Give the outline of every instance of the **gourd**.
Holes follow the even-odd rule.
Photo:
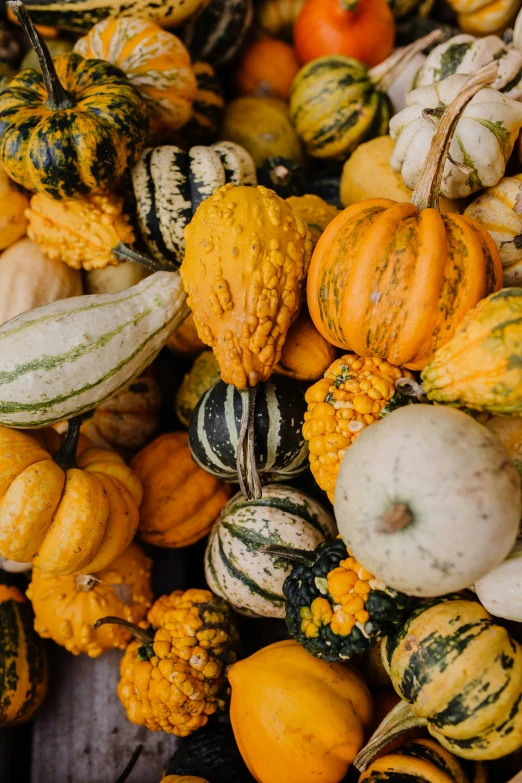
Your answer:
[[[99,60],[85,60],[75,53],[61,55],[52,60],[41,37],[34,26],[25,7],[20,0],[11,0],[9,6],[29,37],[38,57],[42,71],[28,70],[19,72],[0,96],[0,162],[13,180],[27,189],[44,193],[58,200],[80,198],[114,183],[138,157],[144,145],[148,128],[148,117],[146,104],[121,71],[110,64]]]
[[[242,46],[253,20],[253,0],[213,0],[210,4],[206,4],[204,9],[197,19],[186,24],[182,32],[182,37],[191,54],[193,60],[203,60],[217,67],[229,63],[236,55]]]
[[[288,158],[276,156],[264,160],[261,165],[257,170],[257,174],[258,184],[273,190],[282,198],[286,198],[298,196],[302,196],[305,191],[306,186],[306,182],[304,170],[301,165]]]
[[[186,230],[186,252],[180,271],[200,338],[214,349],[224,383],[234,384],[239,391],[235,398],[241,400],[240,429],[230,451],[235,452],[241,488],[251,498],[260,496],[261,491],[255,465],[254,446],[254,408],[257,383],[267,380],[279,358],[288,329],[300,306],[301,283],[306,275],[311,251],[310,232],[299,214],[273,192],[261,186],[255,188],[224,186],[202,204]],[[274,453],[257,454],[268,470],[281,467],[291,473],[291,461],[302,462],[302,438],[291,424],[285,428],[285,448],[282,454],[278,425],[272,430],[275,441]],[[221,415],[221,432],[214,421],[206,432],[216,432],[219,451],[226,447],[228,464],[224,464],[221,456],[216,462],[208,449],[205,457],[198,448],[196,459],[218,464],[218,470],[230,471],[228,422],[235,427],[230,412]],[[196,417],[194,435],[200,440]],[[278,402],[272,405],[274,412],[280,407]]]
[[[203,775],[211,779],[213,783],[232,783],[255,783],[246,766],[238,749],[230,724],[214,722],[186,738],[180,741],[174,754],[169,761],[167,768],[167,773],[174,773],[175,780],[178,776],[195,776],[198,783]]]
[[[169,776],[164,777],[160,783],[209,783],[206,781],[203,778],[191,776],[167,775]]]
[[[290,36],[295,22],[306,0],[262,0],[255,5],[255,22],[265,33],[276,38]]]
[[[46,256],[37,245],[26,238],[20,240],[11,246],[0,255],[0,289],[3,293],[5,299],[0,301],[0,323],[2,324],[17,315],[57,300],[82,295],[82,283],[80,274],[67,266]]]
[[[32,437],[21,431],[0,427],[0,446],[5,466],[2,478],[0,510],[0,554],[17,562],[32,561],[35,566],[52,575],[63,575],[96,572],[106,567],[130,544],[138,526],[138,508],[142,494],[140,481],[115,452],[89,448],[76,455],[80,423],[78,419],[71,419],[66,437],[53,457]]]
[[[137,623],[144,619],[152,601],[150,581],[151,562],[136,543],[132,543],[105,568],[91,575],[76,575],[54,576],[34,568],[31,583],[26,594],[31,601],[35,615],[35,629],[41,637],[51,639],[75,655],[84,653],[94,658],[111,649],[125,649],[132,635],[120,626],[103,626],[94,632],[93,624],[108,612],[129,621]]]
[[[218,189],[229,182],[239,185],[257,185],[254,162],[246,149],[232,142],[220,142],[208,147],[200,146],[192,147],[188,153],[175,146],[169,145],[146,149],[131,172],[140,232],[150,254],[157,260],[177,268],[183,259],[185,250],[184,230],[192,218],[198,206]]]
[[[97,23],[87,35],[75,43],[74,50],[83,57],[103,60],[111,63],[122,70],[147,103],[150,121],[149,136],[156,139],[163,138],[180,128],[188,121],[192,112],[192,102],[196,94],[197,85],[189,54],[183,43],[173,34],[162,29],[158,24],[135,17],[121,17],[116,19],[107,19]]]
[[[415,15],[414,19],[418,18],[422,19],[430,14],[434,4],[433,0],[392,0],[390,6],[395,19],[402,19],[411,15]]]
[[[270,380],[256,386],[256,395],[251,404],[253,462],[255,467],[256,475],[268,481],[286,481],[296,477],[307,469],[308,455],[308,446],[302,432],[306,405],[302,391],[296,383],[282,377],[275,376]],[[200,398],[192,415],[189,430],[189,444],[193,458],[204,470],[227,482],[238,482],[237,445],[241,436],[244,411],[243,400],[240,391],[230,384],[219,381]],[[253,471],[254,467],[247,460],[247,470]]]
[[[446,154],[459,113],[470,97],[495,77],[496,65],[492,63],[470,78],[468,85],[445,112],[437,127],[423,173],[409,204],[379,198],[367,200],[348,207],[329,225],[315,249],[307,280],[307,298],[310,314],[316,327],[330,343],[366,357],[377,356],[394,365],[415,369],[424,367],[440,345],[450,340],[463,317],[481,299],[502,286],[502,267],[498,251],[490,235],[475,222],[458,215],[440,214],[438,197]]]
[[[0,93],[4,91],[16,73],[8,64],[4,62],[0,62]]]
[[[371,697],[360,675],[348,664],[329,664],[311,656],[294,641],[283,641],[263,648],[250,657],[233,664],[228,674],[232,690],[230,717],[235,737],[244,760],[253,776],[266,783],[336,783],[343,778],[356,753],[363,743],[364,732],[369,726],[372,715]]]
[[[450,5],[457,14],[458,26],[462,31],[473,35],[502,34],[514,19],[520,8],[520,0],[450,0]]]
[[[367,428],[346,453],[341,464],[335,490],[335,513],[340,534],[354,556],[387,585],[410,595],[429,597],[464,589],[482,577],[504,560],[515,544],[519,525],[521,496],[519,477],[499,439],[489,430],[461,411],[419,404],[403,407],[387,415],[378,425]],[[425,470],[429,463],[429,477]]]
[[[341,55],[331,55],[322,57],[305,65],[296,76],[290,91],[290,117],[298,135],[305,145],[308,152],[312,157],[345,161],[359,144],[370,138],[387,134],[392,108],[387,89],[418,52],[439,38],[440,33],[436,31],[396,52],[377,67],[369,70],[367,66],[357,60]]]
[[[192,314],[190,311],[187,316],[173,334],[169,338],[167,342],[167,347],[175,354],[185,357],[194,357],[201,353],[205,348],[205,344],[199,338]]]
[[[24,428],[39,427],[55,423],[93,408],[112,397],[150,364],[185,314],[185,296],[178,273],[158,272],[123,293],[94,295],[61,300],[20,315],[0,327],[0,350],[5,373],[0,383],[0,424]],[[48,346],[55,346],[50,356]]]
[[[519,416],[522,412],[522,401],[520,397],[521,369],[518,359],[521,350],[522,334],[519,321],[522,310],[522,288],[506,288],[480,302],[464,319],[451,340],[437,351],[422,373],[422,388],[429,399],[439,403],[464,406],[473,410],[486,411],[494,414]]]
[[[308,180],[308,192],[319,197],[329,204],[341,209],[343,208],[340,199],[340,179],[341,171],[338,164],[335,168],[330,168],[320,169],[311,174]]]
[[[176,396],[175,403],[175,411],[178,418],[184,426],[189,427],[193,411],[201,397],[220,380],[220,372],[218,363],[212,351],[205,349],[195,360],[190,370],[185,375]]]
[[[281,40],[268,38],[252,41],[246,49],[237,65],[235,84],[238,94],[273,97],[287,100],[292,82],[300,68],[300,64],[292,47]]]
[[[123,619],[111,615],[95,622],[95,630],[106,624],[117,624],[133,633],[136,638],[127,648],[121,661],[119,682],[117,692],[131,722],[155,730],[184,737],[206,725],[209,716],[225,708],[228,695],[224,677],[225,667],[235,661],[238,637],[228,605],[206,590],[191,589],[161,596],[147,613],[147,620],[152,629],[148,631]]]
[[[300,549],[314,549],[321,542],[337,534],[334,519],[315,500],[292,487],[279,484],[271,484],[265,490],[261,501],[245,501],[241,493],[236,494],[223,509],[211,531],[205,554],[205,574],[207,583],[212,592],[229,601],[232,607],[241,614],[253,617],[285,617],[285,601],[283,593],[283,584],[291,569],[291,564],[284,558],[263,553],[262,547],[272,544],[285,548]]]
[[[274,369],[275,374],[283,375],[299,381],[308,381],[316,379],[325,373],[335,357],[336,351],[319,333],[315,328],[305,308],[290,328],[281,353],[281,357]]]
[[[0,693],[0,727],[13,726],[29,721],[38,709],[45,696],[47,688],[47,663],[44,646],[33,627],[33,615],[30,603],[26,601],[23,595],[17,587],[8,585],[2,580],[0,587],[0,618],[2,661],[2,685]]]
[[[88,271],[84,274],[85,288],[87,294],[119,293],[137,284],[147,277],[152,273],[149,269],[130,261],[125,261],[117,264]]]
[[[314,248],[322,234],[331,221],[340,213],[337,207],[328,203],[320,197],[314,194],[308,193],[302,196],[290,196],[287,200],[291,207],[300,214],[307,224],[310,231],[312,241]]]
[[[185,149],[195,145],[208,145],[216,140],[221,123],[225,104],[221,83],[213,67],[205,62],[194,62],[193,69],[196,80],[196,92],[193,100],[191,117],[178,133],[173,135],[175,143]]]
[[[441,182],[441,193],[449,199],[463,198],[485,187],[496,185],[502,177],[522,124],[522,104],[490,87],[484,86],[467,104],[461,113],[450,144]],[[397,142],[390,162],[394,171],[400,171],[405,185],[411,189],[415,188],[424,169],[425,163],[437,125],[436,120],[464,89],[469,77],[463,74],[455,74],[435,84],[418,88],[408,95],[407,107],[390,119],[390,135]]]
[[[476,221],[490,233],[494,240],[498,249],[503,266],[503,276],[504,286],[517,286],[522,282],[522,217],[518,214],[517,201],[522,183],[521,174],[502,178],[495,187],[490,188],[473,200],[464,211],[464,215]]]
[[[25,211],[30,203],[24,192],[9,179],[4,169],[0,165],[0,250],[7,248],[22,237],[24,236],[27,225],[27,220],[25,216]]]
[[[192,459],[187,440],[187,434],[183,432],[172,432],[160,436],[138,453],[131,462],[131,467],[143,485],[143,500],[141,504],[139,534],[144,541],[159,546],[173,548],[184,547],[194,543],[207,535],[231,493],[230,488],[200,468]]]
[[[497,617],[501,617],[518,622],[522,622],[522,582],[520,578],[520,558],[522,554],[522,541],[520,538],[505,560],[483,577],[475,582],[474,588],[481,603],[486,610]]]
[[[490,416],[486,414],[485,416],[479,416],[479,420],[489,429],[499,437],[519,475],[522,479],[522,417]]]
[[[260,167],[265,159],[275,157],[289,158],[297,163],[303,163],[303,152],[299,139],[288,112],[287,102],[277,98],[253,96],[242,96],[226,104],[221,131],[221,138],[230,140],[243,146],[253,158],[256,166]]]
[[[294,42],[297,54],[303,64],[321,57],[333,55],[341,55],[355,59],[370,67],[377,65],[390,55],[393,49],[395,34],[394,16],[386,0],[319,0],[308,0],[303,7],[294,24]]]

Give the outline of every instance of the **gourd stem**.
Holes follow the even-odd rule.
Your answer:
[[[301,564],[312,566],[314,565],[317,559],[313,551],[302,550],[295,548],[276,545],[265,545],[260,548],[260,552]]]
[[[74,417],[69,420],[67,432],[63,441],[58,451],[53,456],[53,461],[65,471],[77,467],[76,458],[76,454],[80,431],[81,421],[81,417]]]
[[[45,105],[51,110],[57,111],[71,108],[76,104],[73,97],[60,83],[51,55],[44,41],[36,29],[26,8],[20,0],[8,0],[7,6],[14,16],[30,40],[38,59],[40,66],[44,83],[47,91],[48,97]]]
[[[139,744],[134,751],[130,759],[122,773],[117,779],[114,783],[125,783],[135,766],[140,756],[144,746]]]
[[[75,578],[75,587],[76,591],[81,592],[90,592],[96,585],[102,583],[98,578],[91,574],[78,574]]]
[[[482,89],[495,81],[498,71],[498,62],[491,61],[466,80],[458,94],[445,110],[434,133],[429,151],[422,172],[412,196],[411,202],[420,211],[427,208],[439,209],[440,190],[445,163],[457,124],[464,109],[474,96]]]
[[[400,531],[409,525],[413,520],[413,516],[407,504],[395,502],[390,504],[388,509],[381,519],[376,528],[376,531],[381,534],[392,534]]]
[[[140,640],[145,644],[150,644],[154,641],[154,637],[149,634],[146,630],[135,624],[116,616],[107,616],[97,620],[93,626],[95,630],[106,624],[115,624],[123,627],[134,635],[136,639]]]
[[[278,164],[271,173],[270,179],[274,185],[286,186],[291,182],[292,176],[292,172],[283,164]]]
[[[398,379],[395,383],[395,388],[400,394],[411,397],[415,397],[419,401],[423,402],[427,401],[422,384],[412,379],[405,377]]]
[[[435,30],[427,35],[400,49],[395,52],[383,62],[371,69],[368,74],[370,79],[381,92],[387,92],[389,88],[398,76],[415,57],[418,54],[441,39],[444,34],[439,30]]]
[[[340,0],[340,4],[343,10],[348,11],[352,11],[356,10],[359,4],[360,0]]]
[[[401,700],[388,714],[380,724],[366,745],[354,759],[354,765],[359,772],[364,772],[367,768],[378,755],[401,736],[411,731],[427,725],[427,720],[416,716],[413,712],[411,705],[407,702]]]
[[[111,252],[118,261],[130,261],[153,271],[164,271],[171,272],[176,271],[173,266],[161,263],[143,254],[133,250],[123,243],[121,241]]]
[[[240,431],[236,454],[236,464],[241,492],[247,500],[258,499],[262,497],[262,488],[256,465],[254,443],[255,435],[254,428],[255,402],[257,391],[257,386],[250,386],[239,390],[242,402],[242,411]]]

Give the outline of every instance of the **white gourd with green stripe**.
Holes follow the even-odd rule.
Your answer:
[[[178,273],[158,272],[129,289],[115,294],[92,295],[61,300],[19,315],[0,327],[0,424],[20,428],[32,428],[50,425],[91,409],[112,396],[147,367],[188,312],[185,304],[186,296]]]
[[[215,594],[225,599],[241,614],[256,617],[274,617],[283,618],[285,614],[285,600],[283,594],[283,583],[293,567],[289,562],[260,552],[262,545],[273,544],[312,551],[322,541],[333,538],[337,533],[334,518],[319,503],[309,496],[292,487],[280,484],[272,484],[264,487],[262,499],[247,502],[241,493],[234,496],[223,509],[211,532],[205,555],[205,573],[208,585]]]

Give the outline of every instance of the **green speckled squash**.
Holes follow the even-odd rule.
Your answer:
[[[63,54],[52,60],[43,41],[35,29],[22,3],[16,0],[9,5],[29,36],[39,58],[42,71],[28,70],[19,72],[0,96],[0,161],[11,179],[30,190],[41,192],[59,200],[81,198],[112,184],[139,155],[144,145],[148,128],[148,115],[145,102],[119,69],[108,63],[98,60],[85,60],[75,53]]]
[[[175,413],[182,424],[188,427],[192,413],[203,394],[220,380],[221,375],[218,362],[211,350],[206,350],[196,358],[191,368],[184,378],[176,396],[175,405]]]

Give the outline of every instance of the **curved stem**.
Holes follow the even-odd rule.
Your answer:
[[[497,77],[498,67],[498,61],[491,61],[466,80],[458,94],[444,112],[433,136],[429,152],[425,162],[423,170],[412,195],[411,202],[420,211],[427,208],[439,209],[440,190],[445,163],[460,116],[466,106],[479,91],[494,82]]]
[[[275,556],[289,561],[310,566],[314,565],[317,559],[313,551],[302,550],[300,549],[276,545],[265,545],[260,548],[260,552]]]
[[[98,620],[93,626],[95,630],[106,624],[115,624],[123,627],[135,636],[135,638],[141,641],[145,644],[150,644],[154,641],[154,637],[149,634],[146,630],[135,624],[125,620],[122,618],[114,616],[107,616]]]
[[[72,108],[75,104],[74,97],[61,85],[49,51],[43,39],[36,29],[27,10],[20,0],[8,0],[7,6],[14,16],[30,40],[39,61],[43,79],[48,95],[46,103],[47,108],[56,111]]]
[[[242,411],[240,431],[236,454],[236,464],[241,492],[247,500],[258,499],[262,497],[262,488],[256,465],[254,444],[255,438],[254,426],[255,408],[255,402],[257,390],[256,386],[250,386],[239,390],[242,402]]]
[[[134,751],[130,759],[122,773],[117,779],[114,783],[125,783],[135,766],[140,756],[144,746],[139,744]]]
[[[58,451],[53,456],[53,461],[65,471],[77,467],[76,458],[76,454],[80,431],[81,421],[81,417],[73,417],[68,422],[68,427],[66,435]]]
[[[353,763],[357,770],[363,772],[381,752],[405,734],[427,725],[427,720],[414,715],[411,705],[407,702],[401,701],[391,710],[378,727],[366,745],[355,758]]]
[[[369,71],[369,76],[371,80],[381,92],[386,92],[395,80],[404,69],[415,57],[419,53],[433,44],[439,41],[443,36],[442,30],[435,30],[405,47],[396,51],[382,63],[376,66]]]
[[[130,261],[153,271],[164,271],[171,272],[176,271],[172,265],[162,264],[151,258],[130,248],[120,241],[111,251],[115,258],[120,261]]]

